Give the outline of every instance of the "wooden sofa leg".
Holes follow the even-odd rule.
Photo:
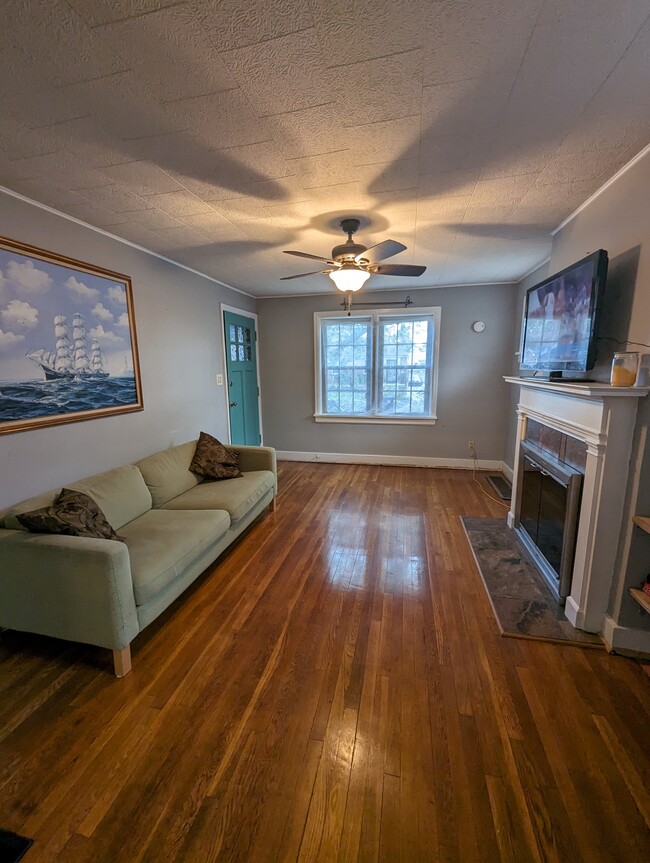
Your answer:
[[[128,645],[122,650],[113,650],[114,671],[116,678],[121,678],[125,676],[130,672],[132,667],[131,660],[131,654],[130,645]]]
[[[275,496],[270,503],[269,506],[269,510],[273,513],[276,509],[277,505],[276,501],[278,500]]]

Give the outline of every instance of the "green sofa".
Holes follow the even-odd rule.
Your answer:
[[[191,441],[147,457],[136,464],[126,465],[65,486],[92,496],[124,541],[30,533],[22,528],[15,515],[51,504],[61,489],[39,495],[0,513],[0,627],[42,634],[112,649],[116,676],[122,677],[131,669],[130,642],[189,586],[269,505],[273,509],[277,490],[276,450],[264,447],[231,446],[239,454],[242,477],[217,481],[204,480],[189,470],[197,441]]]

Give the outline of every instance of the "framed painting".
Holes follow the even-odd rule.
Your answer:
[[[129,277],[24,244],[0,237],[0,435],[135,411],[143,410],[131,281]]]

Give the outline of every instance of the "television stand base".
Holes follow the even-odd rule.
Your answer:
[[[546,375],[525,375],[521,380],[534,381],[546,381],[551,384],[591,384],[595,383],[594,378],[566,378],[563,372],[550,372]]]

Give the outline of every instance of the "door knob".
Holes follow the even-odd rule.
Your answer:
[[[230,407],[234,407],[237,406],[237,402],[235,401],[231,402],[229,404]]]

